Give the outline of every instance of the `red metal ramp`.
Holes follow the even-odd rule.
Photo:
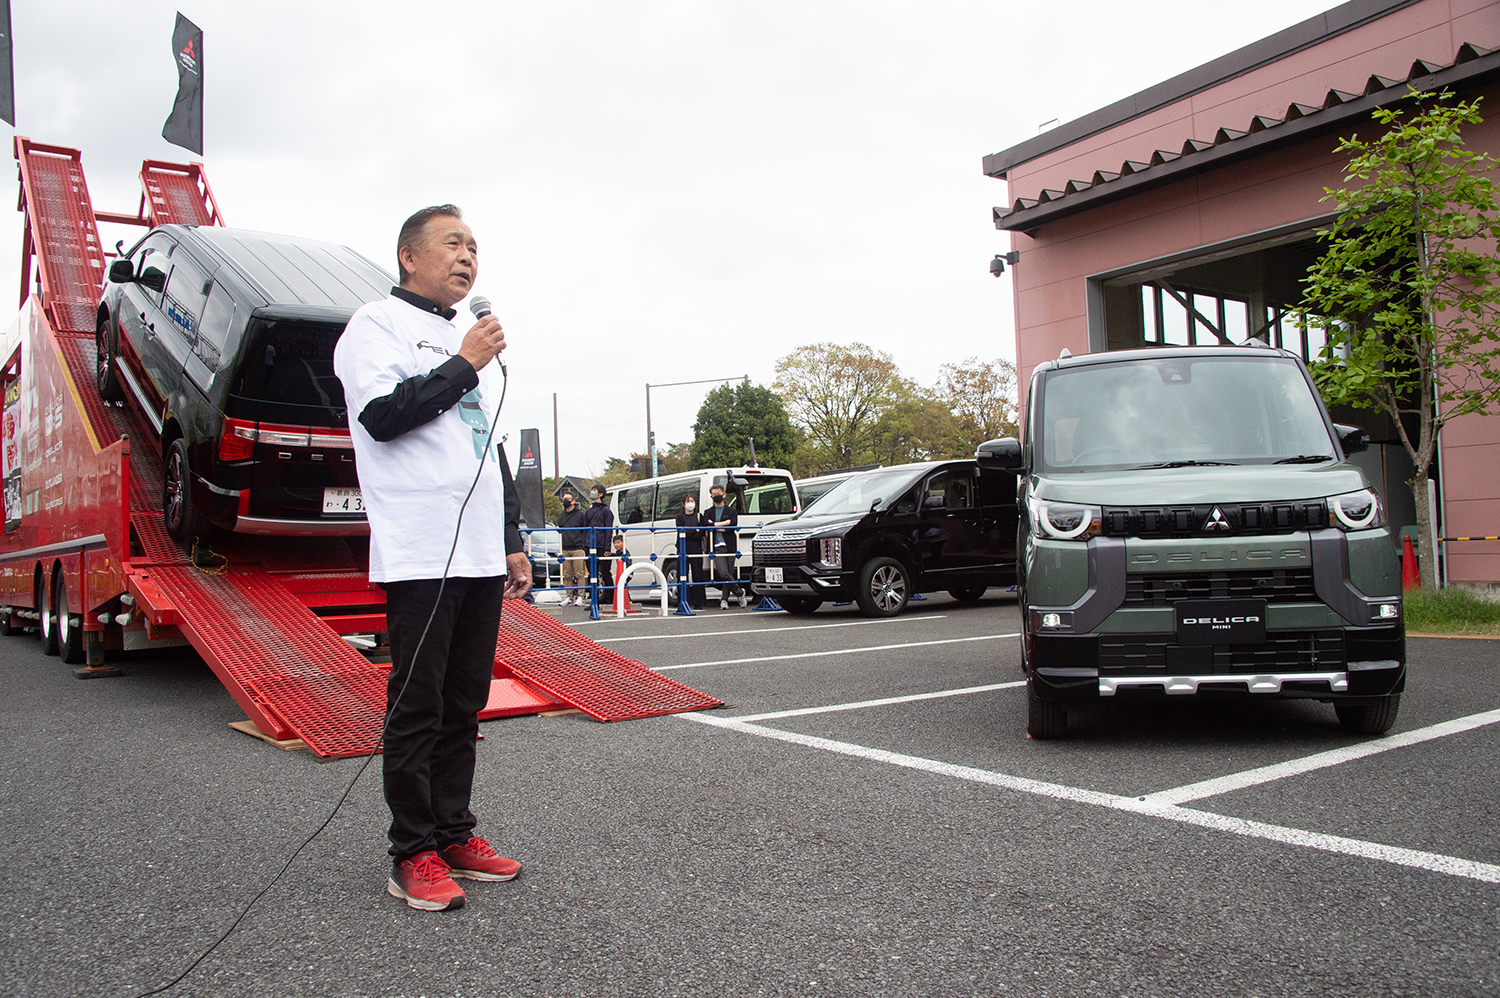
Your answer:
[[[532,605],[516,600],[506,602],[497,646],[495,676],[502,679],[514,675],[529,685],[604,722],[656,716],[724,706],[723,702],[658,674],[640,663],[598,645]]]
[[[181,164],[145,159],[140,174],[143,193],[140,213],[153,227],[165,224],[208,225],[225,225],[201,163]]]
[[[21,182],[21,208],[28,222],[23,234],[21,277],[21,303],[29,293],[31,257],[36,254],[43,309],[57,333],[94,336],[95,316],[105,273],[103,252],[78,150],[33,142],[19,135],[13,141]]]
[[[175,624],[263,733],[278,739],[300,738],[320,757],[344,757],[368,754],[375,749],[385,706],[386,671],[363,657],[291,593],[257,565],[232,565],[221,574],[211,574],[188,565],[153,565],[132,570],[131,590],[157,613],[156,624]]]

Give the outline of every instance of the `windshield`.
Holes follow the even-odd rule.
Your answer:
[[[1295,360],[1280,357],[1166,357],[1156,361],[1087,365],[1048,374],[1036,414],[1034,447],[1040,467],[1058,473],[1211,464],[1267,464],[1290,459],[1331,458],[1336,452],[1314,393]]]
[[[814,505],[804,512],[808,515],[825,516],[868,512],[878,498],[881,508],[887,507],[911,486],[925,469],[894,468],[887,470],[864,473],[845,480],[819,498]]]

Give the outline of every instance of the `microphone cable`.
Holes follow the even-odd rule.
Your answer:
[[[258,902],[277,883],[300,853],[323,832],[337,814],[376,755],[381,751],[391,716],[404,695],[415,668],[420,650],[429,632],[441,600],[458,542],[463,516],[484,469],[508,389],[508,373],[501,363],[502,388],[477,471],[459,510],[451,544],[434,604],[411,656],[408,671],[396,698],[389,705],[376,743],[322,823],[295,848],[275,874],[243,908],[224,932],[172,980],[158,987],[138,994],[134,998],[150,998],[168,991],[183,980],[230,936]]]

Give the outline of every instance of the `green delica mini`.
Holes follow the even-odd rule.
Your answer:
[[[1333,424],[1300,358],[1277,348],[1246,346],[1108,352],[1044,363],[1032,375],[1022,442],[993,440],[980,448],[981,467],[1019,471],[1019,565],[1029,732],[1034,739],[1062,737],[1071,707],[1144,698],[1310,698],[1332,704],[1343,727],[1359,733],[1382,734],[1395,722],[1406,672],[1399,571],[1380,498],[1347,456],[1368,447],[1363,430]]]

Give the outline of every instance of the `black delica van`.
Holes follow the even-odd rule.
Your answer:
[[[769,596],[794,615],[814,612],[824,601],[856,601],[866,616],[881,617],[898,615],[914,593],[945,590],[959,600],[976,601],[992,586],[1010,586],[1015,579],[1016,479],[1013,470],[981,470],[974,459],[897,466],[853,475],[819,498],[815,505],[795,517],[768,525],[753,539],[755,594]]]
[[[1022,656],[1028,687],[1028,731],[1036,739],[1063,736],[1070,708],[1141,697],[1313,698],[1332,704],[1343,727],[1367,735],[1385,732],[1395,721],[1406,673],[1399,574],[1380,499],[1346,455],[1367,448],[1361,429],[1333,425],[1300,358],[1277,348],[1248,346],[1110,351],[1044,363],[1033,372],[1024,427],[1025,449],[1014,439],[981,446],[980,465],[1020,471]]]
[[[101,396],[108,401],[128,400],[160,434],[164,470],[163,511],[168,532],[180,540],[206,534],[211,525],[239,533],[297,535],[367,535],[341,385],[333,371],[333,348],[349,319],[362,304],[386,297],[395,279],[347,247],[300,238],[213,227],[170,225],[155,228],[110,267],[97,317],[97,381]]]

